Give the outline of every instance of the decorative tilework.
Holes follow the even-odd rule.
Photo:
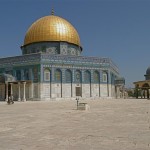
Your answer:
[[[77,83],[81,83],[82,81],[81,71],[80,70],[76,70],[75,75],[75,80]]]
[[[85,83],[90,83],[91,81],[91,74],[88,70],[84,72],[84,79]]]
[[[93,76],[94,81],[95,83],[99,83],[100,79],[99,72],[98,71],[94,71]]]
[[[67,69],[65,73],[66,83],[71,83],[72,81],[72,74],[71,70]]]
[[[21,80],[21,71],[20,70],[16,70],[16,76],[17,80]]]
[[[24,69],[24,80],[29,80],[29,69]]]

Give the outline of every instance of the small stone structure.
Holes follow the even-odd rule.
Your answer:
[[[79,103],[78,106],[78,108],[76,109],[81,110],[89,110],[90,108],[90,106],[86,103]]]

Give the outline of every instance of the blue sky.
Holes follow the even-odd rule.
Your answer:
[[[53,6],[54,8],[55,14],[64,18],[73,24],[73,25],[77,30],[80,36],[81,43],[83,48],[83,54],[81,55],[87,56],[108,57],[112,59],[113,61],[119,68],[121,76],[124,76],[126,80],[126,87],[133,87],[133,81],[143,80],[146,70],[150,64],[150,0],[0,0],[0,57],[13,56],[17,55],[21,55],[20,47],[23,43],[25,34],[30,25],[39,18],[50,14]]]

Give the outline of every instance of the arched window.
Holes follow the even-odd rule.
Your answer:
[[[60,69],[56,69],[55,74],[55,81],[57,82],[61,82],[62,80],[62,74]]]
[[[107,82],[107,72],[103,72],[103,82]]]
[[[84,79],[86,83],[90,83],[91,81],[91,73],[89,71],[85,71],[84,75]]]
[[[81,75],[81,71],[79,70],[77,70],[75,74],[75,81],[79,83],[81,83],[82,79]]]
[[[50,70],[49,69],[45,69],[44,72],[44,81],[50,81]]]
[[[72,72],[71,71],[67,69],[65,74],[66,76],[65,75],[66,81],[66,83],[71,83],[72,81]]]
[[[95,83],[99,83],[99,72],[98,71],[94,71],[93,75],[94,81]]]

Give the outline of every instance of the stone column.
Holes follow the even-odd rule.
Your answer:
[[[13,88],[12,87],[13,83],[10,83],[10,87],[11,89],[10,94],[12,97],[13,93]]]
[[[5,101],[8,101],[8,83],[6,83],[6,97]]]
[[[111,79],[110,74],[110,70],[108,70],[107,75],[107,90],[108,94],[107,92],[108,97],[111,97],[111,93],[109,92],[111,92],[110,87]]]
[[[21,101],[20,94],[20,82],[18,82],[18,101]]]
[[[90,92],[90,97],[94,96],[94,88],[93,84],[94,86],[93,77],[93,70],[91,70],[90,75],[91,73],[90,80],[90,88],[91,94]]]
[[[125,100],[125,91],[124,86],[122,86],[123,97]]]
[[[139,96],[139,89],[137,89],[137,99]]]
[[[147,89],[147,99],[149,99],[149,89]]]
[[[25,92],[25,88],[26,82],[23,82],[23,99],[21,100],[26,101]]]
[[[145,100],[146,93],[144,88],[144,98]]]
[[[115,97],[117,100],[117,86],[115,84]]]
[[[75,97],[75,70],[73,69],[73,65],[72,68],[72,86],[71,84],[72,88],[72,97]]]
[[[33,83],[31,83],[31,92],[30,90],[31,94],[30,92],[30,98],[33,98]]]

